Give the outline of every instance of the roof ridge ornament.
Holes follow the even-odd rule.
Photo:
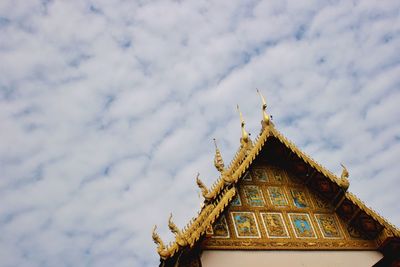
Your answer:
[[[154,227],[152,231],[152,238],[154,242],[157,246],[157,250],[159,254],[163,251],[164,251],[165,247],[164,243],[156,231],[157,229],[157,225],[154,225]]]
[[[179,228],[176,225],[172,220],[172,216],[173,217],[172,213],[170,213],[170,216],[168,220],[168,226],[172,233],[173,232],[175,234],[181,233],[180,232]]]
[[[209,191],[205,185],[200,179],[200,177],[199,179],[200,173],[198,173],[196,177],[196,182],[197,184],[201,190],[202,196],[206,199],[209,192]]]
[[[183,236],[182,233],[176,225],[172,220],[172,213],[170,213],[170,216],[168,222],[168,226],[171,231],[171,232],[175,234],[176,242],[177,242],[179,246],[183,246],[187,245],[187,242]]]
[[[215,154],[214,161],[214,165],[218,171],[222,173],[225,169],[225,167],[223,159],[220,151],[217,145],[216,139],[214,137],[213,139],[215,147]]]
[[[242,136],[240,140],[243,147],[244,146],[249,142],[249,135],[245,129],[245,122],[243,118],[243,116],[241,112],[238,103],[237,105],[237,109],[239,113],[241,124],[241,128]]]
[[[349,183],[348,176],[349,178],[349,173],[347,169],[344,165],[345,164],[340,163],[340,165],[341,165],[343,169],[342,168],[341,178],[339,182],[339,185],[346,191],[349,187]]]
[[[263,132],[265,128],[270,125],[270,118],[266,111],[267,105],[267,104],[264,97],[260,91],[258,90],[260,89],[256,89],[258,94],[260,95],[262,102],[262,110],[263,120],[261,121],[262,129]]]

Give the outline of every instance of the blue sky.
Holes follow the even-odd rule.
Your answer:
[[[214,149],[212,139],[217,137],[224,160],[228,163],[239,145],[240,125],[235,105],[239,103],[249,131],[255,136],[260,130],[261,110],[256,87],[266,96],[269,110],[278,129],[307,153],[336,174],[340,174],[340,161],[346,165],[350,173],[350,190],[394,224],[400,225],[399,199],[400,116],[400,1],[245,1],[51,1],[10,1],[0,1],[0,233],[0,261],[3,266],[154,266],[159,262],[151,236],[151,229],[156,223],[164,240],[173,239],[167,228],[168,214],[173,212],[176,223],[182,227],[198,211],[201,200],[194,180],[199,171],[204,182],[210,186],[219,175],[212,165]]]

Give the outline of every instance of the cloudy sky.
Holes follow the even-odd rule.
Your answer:
[[[217,138],[225,161],[229,162],[239,145],[240,127],[236,104],[240,104],[248,129],[254,136],[259,132],[261,116],[260,103],[256,88],[265,93],[276,127],[303,150],[336,174],[340,174],[339,162],[345,163],[350,171],[350,190],[394,224],[400,225],[399,195],[400,151],[400,1],[394,1],[215,1],[50,1],[1,0],[0,5],[0,260],[3,267],[90,266],[155,266],[159,262],[151,236],[151,228],[156,223],[165,242],[172,239],[166,224],[171,210],[180,228],[199,210],[200,197],[194,181],[197,171],[208,186],[214,182],[218,174],[213,165],[213,137]]]

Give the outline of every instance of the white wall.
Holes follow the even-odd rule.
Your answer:
[[[326,267],[338,267],[347,266],[351,267],[358,266],[366,266],[370,267],[382,258],[382,254],[376,251],[243,251],[213,250],[207,250],[202,253],[201,259],[203,267],[219,267],[224,266],[235,267],[250,266],[254,267],[269,266],[288,266],[317,267],[323,266]]]

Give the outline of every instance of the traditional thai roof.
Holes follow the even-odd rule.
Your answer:
[[[272,140],[278,143],[286,149],[287,156],[293,159],[292,167],[302,176],[306,184],[329,199],[334,206],[337,213],[343,217],[347,216],[349,221],[356,223],[358,228],[372,238],[377,238],[383,245],[388,238],[400,238],[400,231],[376,212],[369,208],[353,194],[347,191],[349,186],[347,169],[343,165],[343,171],[340,177],[329,171],[300,149],[276,129],[266,112],[266,102],[260,93],[263,104],[262,108],[263,116],[261,132],[253,142],[244,128],[245,124],[240,112],[242,132],[241,144],[229,165],[225,169],[219,149],[215,142],[216,150],[215,165],[221,174],[213,185],[208,189],[197,176],[196,181],[201,189],[204,199],[204,204],[198,214],[181,230],[169,219],[169,227],[175,235],[175,240],[166,246],[156,232],[156,226],[153,231],[153,239],[157,246],[157,251],[163,262],[173,257],[183,250],[193,248],[212,226],[235,196],[236,192],[236,185],[259,155],[268,140]],[[372,222],[374,227],[366,229],[363,228],[363,220],[368,220]],[[325,187],[319,187],[320,180],[331,188],[325,192]]]

